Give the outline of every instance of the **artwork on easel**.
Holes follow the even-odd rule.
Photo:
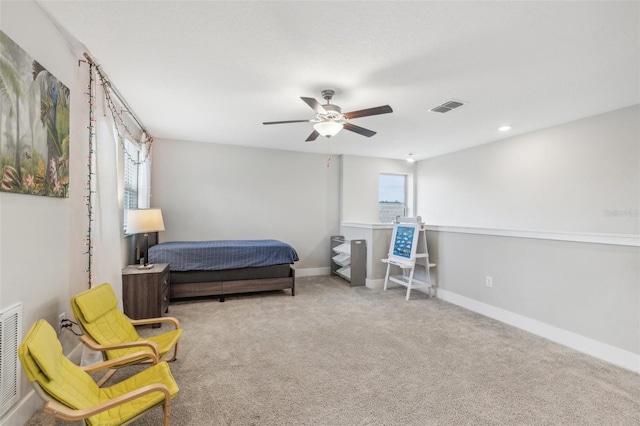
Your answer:
[[[0,32],[0,191],[54,197],[69,198],[69,171],[70,91],[66,86],[4,33]]]
[[[417,248],[417,238],[419,234],[419,229],[417,224],[403,224],[395,224],[391,241],[391,247],[389,255],[389,260],[397,260],[405,262],[414,262]]]

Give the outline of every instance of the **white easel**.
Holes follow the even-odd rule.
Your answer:
[[[428,288],[430,297],[433,295],[434,284],[431,279],[430,269],[437,265],[429,262],[429,258],[426,239],[425,226],[421,221],[421,217],[413,218],[396,218],[393,234],[387,259],[382,259],[382,262],[387,264],[387,268],[384,286],[385,291],[389,281],[399,284],[407,287],[406,300],[409,300],[411,290],[419,288]],[[424,280],[414,278],[416,266],[424,267]],[[390,270],[392,265],[402,268],[402,275],[398,275],[390,276]],[[401,235],[411,235],[413,239],[409,242],[406,236],[402,237]]]

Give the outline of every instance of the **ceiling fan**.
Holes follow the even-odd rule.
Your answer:
[[[300,97],[300,98],[316,112],[316,118],[307,120],[296,120],[267,122],[263,122],[264,125],[306,122],[314,122],[314,130],[306,140],[308,142],[313,141],[320,135],[324,136],[328,138],[337,134],[340,130],[345,129],[367,137],[373,136],[377,132],[357,126],[348,122],[351,119],[375,115],[384,114],[393,112],[392,108],[388,105],[365,109],[346,113],[342,113],[340,107],[330,103],[335,91],[328,89],[321,92],[322,96],[327,102],[325,105],[321,105],[315,98]]]

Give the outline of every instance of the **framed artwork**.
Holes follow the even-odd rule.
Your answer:
[[[4,33],[0,30],[0,170],[1,176],[0,191],[16,193],[67,198],[69,183],[69,156],[70,90]]]
[[[415,260],[417,245],[417,240],[419,233],[419,224],[413,224],[401,223],[394,225],[389,256],[390,261],[391,260],[402,262],[411,262]]]

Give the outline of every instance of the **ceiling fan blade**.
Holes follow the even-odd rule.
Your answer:
[[[315,130],[314,130],[305,141],[306,142],[314,141],[319,135],[319,133]]]
[[[311,120],[291,120],[287,121],[281,121],[267,122],[263,122],[264,125],[277,124],[293,123],[306,122],[311,122]]]
[[[368,116],[383,114],[389,113],[393,112],[392,108],[388,105],[376,107],[345,113],[343,114],[346,119],[350,119]]]
[[[327,114],[326,110],[323,107],[317,100],[313,98],[301,97],[301,99],[311,107],[316,113],[321,114]]]
[[[354,125],[350,123],[344,123],[343,126],[344,129],[347,130],[360,134],[367,137],[370,137],[376,134],[376,132],[359,126]]]

